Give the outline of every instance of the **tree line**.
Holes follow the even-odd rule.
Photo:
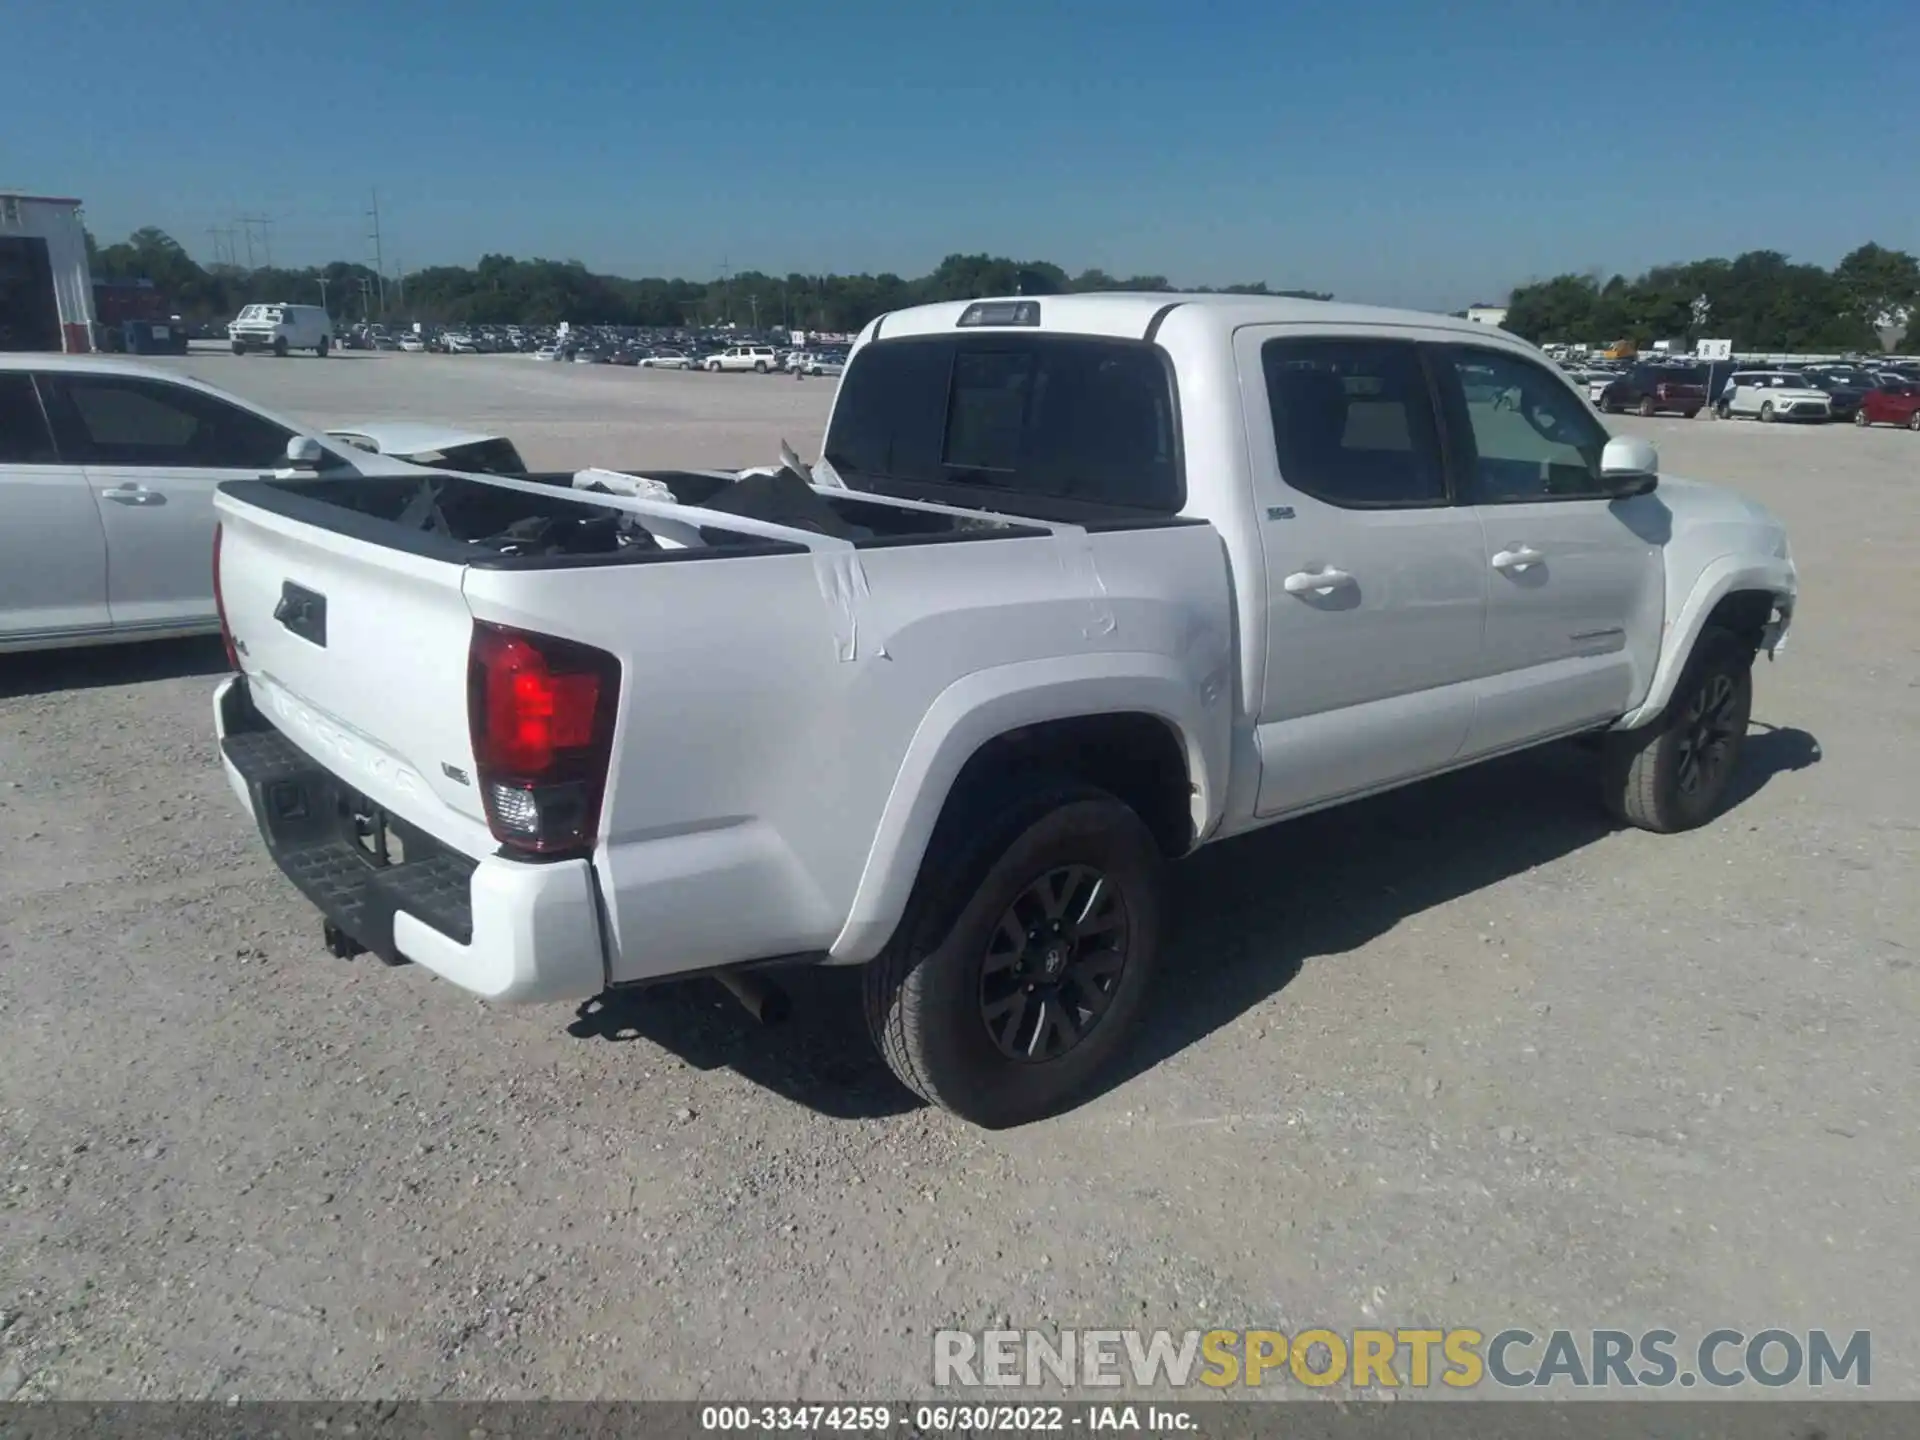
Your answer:
[[[170,235],[150,226],[104,248],[88,235],[89,256],[96,281],[151,280],[185,320],[229,319],[244,304],[262,302],[325,303],[337,320],[436,324],[596,324],[693,328],[726,324],[853,332],[881,313],[921,303],[1015,293],[1025,272],[1059,291],[1175,290],[1164,275],[1115,277],[1095,268],[1073,275],[1047,261],[1022,262],[985,255],[950,255],[929,275],[911,279],[889,274],[775,276],[751,270],[709,282],[656,278],[633,279],[593,273],[580,262],[484,255],[476,266],[436,266],[384,279],[369,267],[342,261],[301,269],[200,265]],[[1329,294],[1249,284],[1218,287],[1222,292],[1331,299]]]
[[[1504,327],[1534,342],[1584,343],[1596,347],[1626,338],[1643,347],[1657,340],[1729,339],[1737,352],[1813,353],[1881,350],[1880,330],[1907,326],[1906,348],[1920,348],[1920,264],[1912,254],[1867,243],[1848,254],[1831,270],[1792,262],[1781,252],[1766,250],[1652,268],[1637,277],[1566,274],[1514,289]]]
[[[1179,290],[1160,274],[1116,277],[1094,268],[1073,276],[1056,264],[981,255],[949,255],[928,276],[740,273],[710,281],[595,274],[580,262],[484,255],[475,266],[438,266],[384,279],[366,265],[342,261],[298,269],[199,264],[166,232],[148,226],[104,248],[87,238],[95,279],[151,280],[185,319],[229,319],[243,304],[266,301],[325,302],[337,319],[444,325],[573,323],[695,328],[728,324],[852,332],[883,312],[927,302],[1014,293],[1024,271],[1063,291]],[[1769,250],[1655,267],[1636,277],[1568,274],[1519,286],[1511,292],[1505,328],[1537,343],[1729,339],[1739,351],[1833,351],[1878,349],[1877,328],[1895,328],[1920,309],[1920,263],[1909,253],[1868,243],[1828,270]],[[1333,298],[1322,291],[1277,290],[1255,283],[1216,287],[1223,292]],[[1920,348],[1920,319],[1909,327],[1908,348]]]

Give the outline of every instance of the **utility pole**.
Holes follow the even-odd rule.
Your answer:
[[[209,234],[212,251],[212,263],[217,266],[222,263],[220,244],[220,231],[218,227],[210,226],[205,233]]]
[[[359,278],[359,285],[363,306],[363,323],[372,323],[372,281],[362,274]]]
[[[244,229],[248,258],[248,270],[255,268],[255,253],[254,249],[255,229],[259,229],[264,262],[270,268],[272,264],[270,232],[273,217],[260,215],[242,215],[235,218]]]
[[[321,276],[317,278],[317,283],[321,293],[321,309],[327,310],[327,290],[329,282],[325,276]]]
[[[371,205],[368,214],[371,224],[370,238],[374,252],[375,268],[380,290],[380,306],[382,318],[385,318],[385,276],[377,196],[377,190],[370,191]]]
[[[757,294],[749,294],[752,317],[752,327],[756,336],[759,332],[758,307],[758,299]]]

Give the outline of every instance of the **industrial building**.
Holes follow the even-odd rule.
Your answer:
[[[79,200],[0,191],[0,351],[49,351],[85,354],[93,350],[93,294]]]

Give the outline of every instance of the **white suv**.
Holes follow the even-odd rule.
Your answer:
[[[228,328],[233,354],[242,355],[251,350],[269,350],[282,358],[292,349],[312,349],[317,356],[326,357],[332,345],[331,319],[322,307],[285,303],[246,305]]]
[[[769,345],[736,345],[709,357],[705,363],[706,370],[715,373],[726,371],[752,371],[764,374],[774,370],[778,363],[775,350]]]
[[[1799,374],[1782,371],[1742,371],[1729,376],[1717,408],[1720,418],[1756,417],[1762,421],[1787,420],[1824,422],[1831,418],[1831,398],[1826,392],[1810,387]]]

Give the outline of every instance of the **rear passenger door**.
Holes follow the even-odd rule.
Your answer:
[[[1249,327],[1237,333],[1235,346],[1266,572],[1266,665],[1256,727],[1263,773],[1256,811],[1265,818],[1438,771],[1456,759],[1471,724],[1488,587],[1482,534],[1475,512],[1455,505],[1441,448],[1431,384],[1416,343],[1364,334],[1296,338],[1284,327]]]
[[[1547,367],[1510,351],[1455,344],[1432,351],[1461,494],[1475,505],[1484,534],[1488,595],[1483,679],[1467,753],[1477,757],[1608,722],[1630,709],[1648,689],[1660,646],[1664,605],[1662,549],[1671,521],[1657,493],[1613,500],[1600,482],[1600,456],[1608,437],[1597,416]]]
[[[83,468],[61,462],[30,372],[0,370],[0,645],[105,630],[108,626],[106,539]]]
[[[48,411],[63,458],[82,461],[107,545],[107,601],[116,629],[164,629],[216,622],[211,577],[214,489],[224,480],[255,477],[281,464],[291,432],[247,410],[199,390],[152,377],[110,373],[60,373],[45,390]]]

